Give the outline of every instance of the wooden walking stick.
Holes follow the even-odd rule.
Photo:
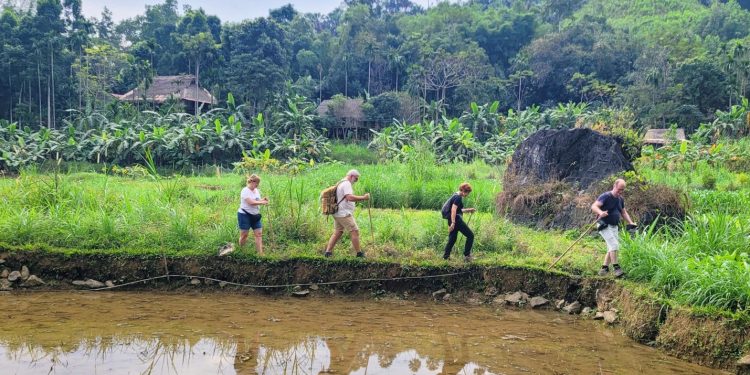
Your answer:
[[[368,213],[370,229],[371,236],[371,240],[374,245],[374,234],[372,222],[371,211],[371,199],[368,199]]]
[[[274,243],[272,226],[271,221],[271,210],[269,206],[270,205],[266,205],[266,212],[268,217],[267,224],[268,222],[269,236],[269,249],[272,248]]]
[[[556,259],[552,262],[548,268],[549,269],[550,269],[556,264],[567,254],[569,250],[571,250],[576,243],[577,243],[585,236],[596,226],[596,222],[595,222],[588,226],[588,227],[584,233],[577,239]]]

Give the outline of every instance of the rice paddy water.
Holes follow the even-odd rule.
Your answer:
[[[596,322],[554,312],[523,311],[485,306],[476,307],[413,300],[354,298],[298,299],[226,294],[183,294],[122,292],[114,293],[40,292],[3,295],[3,328],[0,332],[0,368],[3,374],[201,374],[476,374],[554,373],[559,374],[614,374],[637,373],[660,374],[718,374],[722,372],[687,363],[630,340],[618,329]]]

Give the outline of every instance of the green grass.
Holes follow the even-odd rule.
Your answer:
[[[237,241],[236,213],[245,176],[234,174],[218,174],[213,176],[154,178],[117,177],[88,171],[62,174],[38,173],[32,170],[13,178],[0,178],[0,243],[16,247],[50,249],[54,251],[140,255],[212,256],[224,244]],[[362,201],[355,213],[365,251],[371,260],[423,265],[446,265],[440,258],[447,238],[447,227],[438,209],[462,181],[470,182],[475,188],[464,204],[479,208],[479,213],[464,216],[477,237],[473,252],[478,264],[544,269],[580,236],[581,231],[540,231],[510,223],[494,213],[495,197],[501,189],[502,168],[479,163],[438,166],[427,157],[406,162],[357,166],[363,176],[355,186],[355,194],[372,193],[372,208]],[[750,247],[750,189],[726,191],[721,188],[727,175],[720,173],[715,190],[687,190],[692,204],[688,220],[648,231],[632,238],[623,236],[620,258],[629,279],[678,304],[737,312],[747,311],[750,300],[750,278],[748,254]],[[339,163],[321,165],[297,175],[261,173],[260,189],[272,204],[262,209],[267,259],[320,257],[334,223],[319,213],[318,197],[320,190],[337,182],[354,165]],[[554,269],[592,277],[605,253],[603,241],[595,233],[581,240]],[[644,170],[642,174],[684,185],[686,174]],[[354,254],[347,237],[336,246],[334,260],[346,261]],[[256,258],[252,242],[246,247],[231,256]],[[452,262],[459,263],[464,237],[459,236]]]
[[[236,217],[240,190],[244,185],[244,176],[232,174],[208,177],[134,178],[109,176],[90,172],[55,175],[26,172],[15,178],[0,179],[0,204],[4,213],[0,220],[0,243],[16,246],[35,246],[82,251],[118,252],[132,254],[213,255],[220,246],[237,240]],[[480,263],[516,265],[543,268],[573,240],[568,233],[542,233],[514,225],[494,216],[494,199],[500,189],[502,170],[482,163],[443,166],[398,164],[360,166],[361,180],[354,186],[357,194],[371,192],[373,208],[369,211],[366,202],[359,203],[355,216],[360,227],[363,244],[370,258],[407,263],[443,264],[440,258],[447,238],[447,225],[438,212],[441,206],[463,181],[473,183],[474,191],[465,201],[466,207],[479,207],[479,213],[465,216],[476,235],[474,253]],[[261,174],[260,190],[273,204],[263,208],[265,233],[264,240],[269,257],[319,256],[332,231],[333,221],[319,213],[318,196],[321,189],[338,181],[352,166],[340,164],[322,165],[299,175]],[[574,253],[559,264],[569,271],[589,274],[595,270],[600,254],[590,257],[590,249]],[[336,257],[344,257],[353,253],[346,237],[335,249]],[[237,253],[242,256],[255,253],[251,244]],[[461,237],[453,252],[459,258],[463,241]]]

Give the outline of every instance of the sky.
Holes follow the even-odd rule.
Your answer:
[[[291,3],[297,11],[304,13],[316,13],[327,14],[341,4],[344,0],[178,0],[179,8],[181,13],[183,5],[190,5],[193,9],[203,8],[208,15],[216,15],[224,22],[238,22],[244,20],[267,16],[269,11]],[[116,22],[145,13],[145,6],[163,3],[163,0],[82,0],[83,12],[86,17],[100,18],[105,5],[113,14],[113,18]],[[435,4],[439,0],[412,0],[413,3],[426,7]]]

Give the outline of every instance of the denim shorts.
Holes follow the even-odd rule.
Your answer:
[[[251,229],[253,230],[257,230],[262,228],[262,220],[260,219],[256,221],[251,220],[251,216],[244,213],[238,212],[237,215],[238,221],[238,225],[240,230],[244,230],[246,231]]]

